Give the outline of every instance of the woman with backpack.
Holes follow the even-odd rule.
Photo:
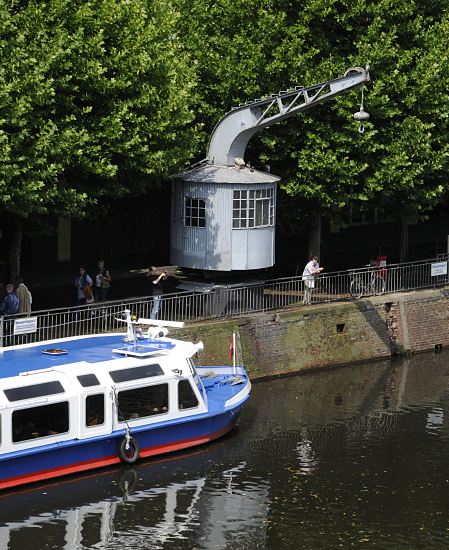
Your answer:
[[[76,297],[76,305],[83,305],[89,303],[93,301],[92,288],[92,278],[87,274],[84,266],[80,266],[78,274],[75,279]]]

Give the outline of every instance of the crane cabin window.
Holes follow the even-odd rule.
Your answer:
[[[266,227],[274,225],[274,194],[272,188],[254,190],[235,190],[233,193],[233,229],[243,229],[259,227]]]
[[[187,197],[185,198],[184,219],[184,225],[187,227],[206,227],[206,201],[203,199]]]

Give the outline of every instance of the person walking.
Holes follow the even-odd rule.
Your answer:
[[[0,306],[0,315],[14,315],[19,313],[19,299],[14,291],[14,287],[10,282],[6,286],[6,291],[7,293],[2,302]]]
[[[93,281],[91,277],[87,274],[84,266],[80,266],[78,274],[75,279],[76,297],[76,305],[82,305],[86,304],[86,299],[91,300],[92,296],[92,292],[91,290]]]
[[[19,300],[19,312],[29,314],[31,311],[32,301],[32,297],[31,293],[27,287],[23,282],[23,279],[19,276],[16,281],[16,290],[15,292]]]
[[[313,256],[311,260],[307,263],[305,267],[302,275],[302,279],[304,283],[304,288],[303,305],[311,305],[311,300],[312,292],[315,285],[315,275],[321,272],[325,268],[319,267],[319,260],[317,256]]]
[[[151,286],[151,291],[153,302],[152,310],[150,315],[150,319],[157,319],[160,307],[161,298],[163,294],[163,289],[161,281],[166,280],[167,276],[168,275],[166,271],[160,271],[154,266],[150,266],[149,269],[148,275]]]
[[[106,301],[111,285],[112,278],[109,272],[105,267],[104,259],[100,259],[97,263],[96,273],[94,281],[94,296],[95,302],[99,302]]]

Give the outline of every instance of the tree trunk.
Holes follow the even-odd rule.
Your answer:
[[[12,231],[10,244],[9,259],[10,282],[14,283],[17,278],[20,274],[21,248],[22,248],[23,224],[23,218],[19,216],[15,216],[12,221]]]
[[[409,257],[409,225],[405,219],[401,219],[400,236],[400,263],[408,261]]]
[[[309,259],[315,256],[320,257],[321,233],[321,216],[317,213],[313,218],[313,220],[310,226],[309,233],[309,252],[308,257]]]

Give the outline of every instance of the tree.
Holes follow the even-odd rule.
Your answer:
[[[291,65],[306,62],[305,73],[331,71],[331,66],[340,67],[370,63],[373,80],[365,96],[372,122],[366,125],[368,130],[362,136],[355,133],[352,117],[355,93],[344,96],[301,119],[303,133],[290,126],[265,144],[287,152],[281,158],[285,173],[285,189],[289,194],[303,196],[309,208],[334,216],[343,216],[350,206],[363,209],[377,207],[401,224],[403,237],[402,259],[406,259],[405,239],[407,224],[425,218],[447,191],[447,93],[447,78],[444,74],[448,0],[436,0],[430,3],[423,0],[392,2],[386,0],[349,2],[330,1],[317,3],[312,0],[292,21],[290,32],[291,40],[285,42],[279,50],[279,64],[288,75],[292,72]]]
[[[182,19],[181,33],[192,56],[197,59],[202,105],[198,118],[208,130],[231,107],[239,102],[299,84],[308,85],[341,75],[351,66],[371,66],[372,83],[365,94],[365,104],[372,117],[363,136],[359,134],[353,115],[359,104],[360,92],[348,93],[322,106],[260,134],[249,144],[248,155],[254,163],[269,163],[276,174],[282,176],[284,191],[292,197],[300,197],[304,213],[345,218],[349,209],[380,209],[406,228],[407,224],[425,217],[447,192],[448,95],[447,62],[448,0],[305,0],[301,3],[291,0],[256,1],[252,2],[220,0],[212,4],[204,0],[177,0],[187,17]],[[187,24],[194,18],[195,26]]]
[[[100,197],[116,197],[123,193],[140,192],[159,183],[160,177],[170,173],[189,159],[196,147],[197,133],[190,107],[194,96],[195,74],[188,57],[175,33],[180,15],[168,0],[133,0],[55,0],[41,1],[0,0],[2,27],[0,34],[0,211],[15,227],[10,256],[11,277],[20,271],[20,246],[23,221],[32,216],[49,213],[60,215],[84,216]]]

